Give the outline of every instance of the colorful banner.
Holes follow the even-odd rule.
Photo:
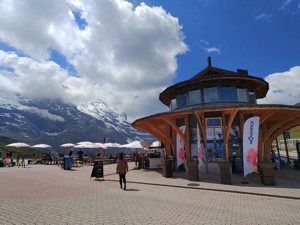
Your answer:
[[[243,136],[243,157],[244,173],[244,177],[253,172],[257,172],[258,170],[258,166],[257,168],[258,162],[258,141],[259,125],[260,117],[252,117],[248,119],[247,119],[244,125]]]
[[[201,166],[204,165],[204,158],[202,152],[202,147],[200,135],[200,130],[198,124],[197,125],[197,145],[198,161],[199,161],[198,168],[200,169]]]
[[[183,141],[179,134],[177,132],[177,140],[176,138],[177,142],[177,169],[181,164],[185,163],[186,159],[185,161],[185,146]],[[180,131],[185,135],[186,126],[181,126],[180,128],[179,126]]]

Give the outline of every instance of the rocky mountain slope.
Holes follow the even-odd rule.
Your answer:
[[[153,137],[145,133],[135,130],[127,120],[125,115],[121,115],[115,110],[107,106],[104,102],[100,100],[79,105],[67,104],[57,100],[36,100],[25,98],[24,97],[1,92],[0,101],[0,136],[8,137],[17,140],[26,142],[32,144],[44,143],[49,144],[55,148],[64,143],[76,143],[81,141],[104,142],[117,142],[123,144],[133,140],[152,141]]]

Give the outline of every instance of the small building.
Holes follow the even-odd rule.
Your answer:
[[[138,119],[131,124],[135,128],[150,133],[163,143],[165,147],[166,158],[173,158],[177,161],[177,141],[179,136],[185,147],[184,150],[184,156],[187,162],[182,170],[193,171],[187,168],[198,157],[197,152],[197,129],[199,130],[201,144],[203,145],[203,155],[207,170],[210,164],[218,165],[220,169],[221,182],[225,184],[231,184],[231,156],[236,157],[236,172],[240,174],[243,170],[243,127],[246,120],[251,117],[256,116],[260,116],[259,131],[258,160],[258,167],[260,171],[262,184],[271,185],[275,185],[275,180],[273,166],[271,162],[271,153],[273,140],[285,131],[295,126],[300,125],[300,107],[296,106],[273,104],[257,104],[257,100],[265,97],[269,89],[269,85],[264,79],[249,75],[247,70],[243,70],[239,69],[235,72],[213,67],[209,58],[207,67],[188,80],[177,83],[167,88],[160,94],[159,98],[162,103],[169,107],[169,112],[164,112]],[[183,131],[181,127],[185,128]]]

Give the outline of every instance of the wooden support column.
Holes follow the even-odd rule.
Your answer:
[[[186,129],[185,133],[186,143],[185,149],[186,153],[186,159],[187,161],[191,160],[190,142],[190,130],[189,128],[188,115],[185,119],[185,123]]]
[[[230,130],[235,117],[238,111],[238,109],[237,109],[230,111],[230,116],[227,124],[225,125],[223,125],[223,129],[224,141],[225,159],[226,162],[229,162],[229,148],[228,143],[230,134]],[[225,114],[222,114],[223,119],[224,123],[226,122],[225,118]]]

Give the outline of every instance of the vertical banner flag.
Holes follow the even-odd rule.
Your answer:
[[[184,143],[182,139],[178,133],[177,134],[177,147],[176,145],[177,149],[177,168],[182,164],[185,162],[185,148]],[[185,132],[186,126],[183,126],[179,127],[180,131],[185,135]]]
[[[244,125],[243,136],[243,155],[244,173],[244,177],[253,172],[257,172],[258,168],[257,166],[258,162],[258,141],[259,125],[260,117],[252,117],[248,119],[247,119]]]
[[[204,158],[202,152],[202,147],[200,135],[200,130],[198,124],[197,125],[197,146],[198,158],[199,162],[198,166],[199,170],[201,166],[204,165]]]

